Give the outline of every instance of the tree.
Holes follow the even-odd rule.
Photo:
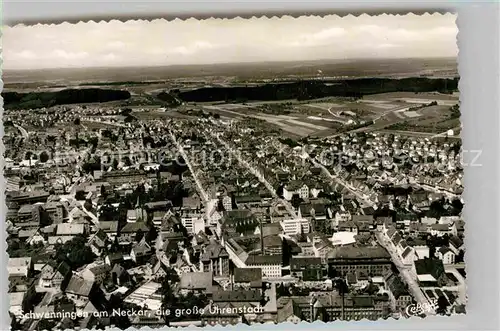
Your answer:
[[[75,270],[82,266],[90,263],[94,260],[95,256],[92,251],[90,247],[86,245],[87,240],[84,236],[78,235],[63,244],[56,244],[55,249],[55,260],[60,263],[61,262],[65,262],[74,270]]]
[[[337,278],[339,279],[335,279],[333,283],[334,287],[342,297],[342,303],[341,310],[342,308],[341,315],[341,319],[344,319],[344,312],[345,294],[347,294],[349,290],[347,284],[345,280],[341,278]]]
[[[49,156],[47,152],[45,151],[44,151],[40,154],[39,159],[41,163],[45,163],[49,160]]]
[[[75,195],[75,199],[79,201],[85,200],[86,199],[85,192],[83,191],[77,191]]]
[[[449,305],[449,303],[445,296],[440,296],[437,301],[437,306],[436,313],[439,314],[444,315],[447,313],[447,309]]]
[[[146,239],[148,242],[152,242],[153,241],[157,238],[158,234],[158,232],[155,226],[153,225],[152,224],[149,228],[149,230],[146,235]]]
[[[73,125],[80,125],[81,123],[80,119],[78,118],[76,118],[73,123],[75,124]]]
[[[144,235],[143,231],[139,229],[136,233],[136,234],[135,238],[136,242],[140,242],[143,239]]]

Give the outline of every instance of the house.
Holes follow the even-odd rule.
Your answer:
[[[293,277],[298,277],[305,281],[321,281],[326,273],[326,269],[322,262],[321,258],[317,257],[292,257],[290,261],[290,272]]]
[[[15,223],[15,226],[22,229],[35,229],[40,227],[41,209],[41,205],[35,205],[25,204],[20,207],[17,213],[17,219]]]
[[[465,224],[466,223],[462,220],[457,220],[450,225],[450,233],[456,236],[463,236]]]
[[[391,272],[384,277],[384,284],[389,293],[389,298],[390,296],[391,301],[395,302],[395,306],[397,311],[402,311],[408,307],[412,302],[412,297],[409,292],[407,286],[404,281],[399,276]]]
[[[76,236],[80,235],[84,235],[86,233],[84,224],[64,223],[60,223],[62,224],[57,224],[56,231],[55,235],[49,237],[48,241],[50,245],[54,245],[58,243],[62,244],[72,239]]]
[[[440,223],[431,225],[429,231],[431,235],[441,237],[445,235],[449,235],[453,233],[449,225],[445,224],[438,224]]]
[[[302,309],[301,309],[295,304],[294,300],[289,300],[283,307],[279,308],[277,313],[277,317],[276,319],[278,323],[290,322],[291,323],[297,324],[301,322],[303,317],[302,313]]]
[[[102,252],[110,243],[110,241],[108,237],[103,230],[99,229],[95,234],[91,235],[88,241],[88,244],[92,251],[96,256],[100,256]]]
[[[68,222],[70,223],[79,224],[83,224],[87,223],[87,220],[89,217],[83,210],[76,206],[75,206],[69,211],[68,216]]]
[[[362,246],[358,247],[350,246],[339,246],[341,247],[336,247],[327,255],[329,274],[332,274],[342,276],[349,272],[363,271],[374,276],[381,276],[391,269],[392,263],[390,255],[382,246]]]
[[[106,264],[99,264],[101,265],[89,266],[87,268],[82,271],[81,275],[85,280],[90,281],[94,283],[99,284],[103,283],[110,275],[111,270],[112,270],[110,266]]]
[[[100,221],[98,224],[98,228],[104,232],[107,235],[111,242],[114,242],[115,238],[116,238],[118,230],[118,221]]]
[[[12,292],[8,294],[9,298],[9,313],[10,313],[19,318],[21,318],[26,310],[27,304],[26,296],[27,298],[26,292]]]
[[[146,219],[146,211],[141,208],[135,208],[137,209],[133,209],[127,210],[127,217],[126,215],[127,222],[132,223],[134,223],[140,221],[145,221]]]
[[[413,271],[417,276],[417,278],[420,283],[437,284],[441,283],[446,276],[442,260],[435,258],[429,258],[425,259],[421,259],[414,261]]]
[[[118,239],[119,244],[126,245],[131,243],[135,241],[136,236],[138,232],[143,232],[141,233],[146,234],[149,230],[148,226],[145,223],[137,221],[139,222],[134,222],[132,223],[128,222],[121,230]]]
[[[123,267],[119,264],[114,264],[112,269],[111,270],[111,277],[113,281],[113,283],[120,286],[130,281],[130,276],[125,268]]]
[[[124,257],[122,253],[112,253],[114,254],[110,254],[105,257],[105,263],[111,266],[113,266],[116,264],[118,264],[124,261]]]
[[[407,245],[405,240],[400,242],[405,244],[403,245],[405,246],[404,250],[401,250],[398,252],[400,256],[403,263],[403,264],[408,265],[413,265],[413,262],[419,258],[415,251],[413,247]],[[402,245],[398,246],[401,247],[401,246]]]
[[[164,200],[166,201],[158,201],[146,203],[144,204],[145,208],[148,212],[157,211],[166,211],[172,208],[172,202],[168,200]]]
[[[90,280],[87,280],[75,274],[73,274],[68,284],[64,290],[68,298],[74,303],[77,308],[84,308],[88,302],[92,293],[94,286],[94,282]]]
[[[180,280],[179,287],[181,293],[186,294],[189,292],[194,291],[194,292],[201,291],[210,296],[213,292],[213,276],[211,272],[188,272],[190,273],[185,273],[180,276]]]
[[[151,247],[147,244],[145,240],[141,240],[141,242],[140,242],[133,247],[130,254],[131,259],[137,264],[142,264],[149,260],[153,254],[153,251]]]
[[[59,289],[65,287],[67,283],[71,277],[72,273],[70,266],[66,262],[62,262],[58,264],[55,263],[55,261],[51,260],[42,268],[41,273],[39,284],[40,288],[46,288]]]
[[[411,238],[407,240],[408,245],[412,247],[413,248],[418,259],[420,259],[429,258],[430,250],[429,246],[427,246],[427,243],[423,240]]]
[[[358,234],[358,226],[352,220],[350,221],[340,222],[337,228],[338,232],[350,232],[354,234]]]
[[[235,287],[256,288],[262,288],[262,270],[259,268],[234,268],[233,280]]]
[[[340,210],[337,210],[334,215],[333,224],[334,227],[336,227],[340,224],[351,220],[351,215],[349,211],[343,206],[340,206]]]
[[[449,240],[449,247],[452,252],[456,255],[457,255],[462,251],[464,250],[464,243],[462,239],[455,235],[453,235]]]
[[[28,230],[20,230],[18,234],[18,238],[21,239],[25,240],[25,243],[30,246],[36,245],[39,244],[46,244],[46,242],[45,237],[44,237],[39,229],[30,229]]]
[[[47,214],[52,223],[57,224],[58,224],[63,222],[65,207],[64,209],[62,202],[51,201],[44,204],[43,208]]]
[[[212,272],[214,276],[225,276],[229,275],[229,255],[225,248],[215,241],[212,241],[208,246],[204,248],[204,252],[201,254],[200,261],[200,269],[204,272]]]
[[[443,264],[454,264],[455,262],[456,254],[449,248],[445,246],[444,246],[436,250],[436,257],[442,260]]]
[[[21,277],[26,278],[30,277],[33,271],[33,265],[31,257],[20,257],[16,258],[9,258],[7,267],[8,273],[8,278],[15,277]]]
[[[295,194],[297,194],[300,198],[304,200],[309,198],[310,191],[308,185],[301,181],[291,181],[290,183],[286,185],[283,189],[283,196],[286,200],[290,201]]]
[[[225,325],[230,324],[234,325],[246,321],[250,324],[255,323],[257,318],[258,313],[260,313],[260,302],[262,298],[261,295],[260,290],[252,289],[234,289],[236,290],[224,291],[225,290],[213,292],[213,297],[208,307],[204,307],[204,311],[201,316],[202,323],[209,325],[220,324]],[[245,307],[247,308],[243,311],[239,312],[238,309],[232,309],[230,308]]]
[[[315,243],[313,243],[312,249],[314,253],[314,256],[319,257],[323,260],[321,261],[326,261],[328,255],[334,250],[334,246],[331,241],[325,238],[326,239],[322,239]]]
[[[159,259],[154,266],[153,266],[151,275],[153,279],[159,280],[166,276],[167,274],[168,267],[162,259]]]

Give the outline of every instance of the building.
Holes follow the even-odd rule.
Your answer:
[[[290,261],[290,272],[292,276],[300,278],[305,281],[321,281],[326,274],[326,266],[322,264],[321,258],[317,257],[292,257]]]
[[[74,303],[77,308],[81,308],[85,307],[88,303],[94,289],[94,282],[90,280],[87,280],[80,276],[73,274],[67,286],[64,291],[69,299]]]
[[[464,250],[464,245],[463,240],[456,236],[452,236],[449,240],[449,247],[453,253],[454,252],[457,255],[462,251]]]
[[[180,275],[180,279],[179,288],[181,293],[186,294],[193,291],[195,292],[200,291],[205,294],[209,296],[213,293],[214,288],[213,283],[213,276],[212,272],[190,272],[188,273],[184,273]]]
[[[310,192],[309,188],[306,184],[301,181],[292,181],[283,188],[283,196],[286,200],[290,201],[295,194],[299,196],[299,198],[303,199],[308,199],[309,197]]]
[[[232,200],[230,196],[225,195],[225,196],[222,197],[222,203],[224,210],[229,211],[233,210],[232,209]]]
[[[388,273],[384,279],[384,284],[389,294],[390,299],[394,302],[397,311],[402,311],[405,309],[411,304],[413,299],[408,291],[407,285],[403,282],[399,275],[396,275],[392,273]]]
[[[245,262],[246,266],[253,268],[257,268],[261,269],[263,278],[280,278],[282,275],[282,269],[283,257],[280,255],[249,255]]]
[[[204,231],[205,227],[205,222],[203,218],[203,217],[192,215],[194,216],[181,216],[181,222],[188,232],[188,233],[195,234],[199,233],[200,231]]]
[[[36,229],[40,226],[41,212],[41,205],[24,205],[20,207],[17,213],[17,219],[14,224],[21,229]]]
[[[57,224],[56,231],[55,235],[49,237],[49,244],[54,245],[58,243],[62,244],[70,240],[79,235],[84,235],[86,232],[84,224],[63,223]]]
[[[9,278],[13,277],[17,277],[28,278],[32,274],[33,270],[33,265],[31,257],[19,257],[17,258],[9,258],[8,265],[7,264],[8,274]]]
[[[235,288],[239,287],[250,288],[262,288],[262,270],[259,268],[234,268],[232,280]]]
[[[388,317],[390,312],[389,299],[387,296],[349,295],[342,300],[342,296],[335,292],[316,297],[302,296],[280,297],[278,300],[278,309],[277,322],[296,321],[299,319],[303,321],[318,321],[328,322],[338,320],[360,320],[364,319],[375,320]]]
[[[87,267],[87,268],[82,271],[81,276],[86,280],[96,283],[100,284],[104,282],[110,275],[111,270],[112,270],[110,266],[106,264],[99,264],[101,265],[96,265]]]
[[[43,208],[48,215],[49,219],[55,224],[58,224],[63,222],[64,214],[64,210],[65,210],[62,204],[63,203],[51,201],[43,205]]]
[[[229,275],[229,255],[225,248],[215,241],[212,241],[204,250],[200,258],[200,269],[204,272],[212,272],[214,276],[225,276]]]
[[[141,222],[136,222],[134,223],[128,223],[122,228],[120,232],[120,236],[118,238],[118,242],[121,244],[129,244],[135,241],[137,233],[141,232],[145,235],[149,230],[149,229],[145,223]]]
[[[345,276],[348,272],[353,273],[360,271],[373,276],[381,276],[391,269],[392,264],[390,255],[383,247],[377,246],[373,247],[369,246],[353,247],[355,246],[343,246],[339,247],[335,247],[327,256],[329,276]]]
[[[298,218],[296,219],[286,219],[281,222],[281,226],[285,235],[289,235],[289,236],[302,233],[306,234],[310,232],[311,228],[310,227],[310,222],[306,219],[302,218]]]
[[[42,288],[48,288],[59,289],[65,286],[67,281],[71,278],[72,272],[70,266],[66,262],[62,262],[58,264],[51,260],[47,264],[42,267],[39,285]]]
[[[428,284],[434,286],[438,285],[443,282],[446,276],[444,267],[443,263],[440,259],[434,258],[429,258],[427,259],[421,259],[415,261],[412,269],[414,274],[416,274],[418,280],[420,284]]]
[[[98,228],[104,232],[107,235],[111,242],[114,242],[115,238],[116,238],[118,230],[118,221],[100,221],[98,224]]]
[[[436,251],[436,257],[440,259],[443,263],[444,264],[454,264],[455,262],[456,254],[449,248],[445,246],[443,246]]]

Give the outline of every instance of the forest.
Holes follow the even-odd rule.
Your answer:
[[[207,87],[186,91],[179,92],[178,96],[181,100],[189,102],[210,102],[221,101],[232,102],[290,100],[292,99],[303,100],[307,100],[328,97],[350,97],[359,98],[365,95],[395,92],[428,92],[435,91],[449,94],[458,89],[458,79],[405,78],[401,79],[379,78],[362,78],[358,79],[329,81],[309,80],[299,81],[291,83],[272,83],[258,86],[226,87]]]
[[[128,91],[120,90],[103,89],[95,88],[90,88],[88,89],[68,89],[52,92],[31,92],[27,93],[9,92],[3,92],[2,96],[4,100],[4,105],[5,109],[36,109],[46,107],[50,107],[58,105],[88,103],[97,103],[129,99],[131,96]]]

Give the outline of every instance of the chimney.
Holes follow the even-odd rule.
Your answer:
[[[261,255],[265,255],[264,239],[263,234],[262,216],[260,214],[259,218],[260,236],[261,254]]]
[[[315,300],[314,296],[312,297],[311,298],[311,299],[309,303],[310,313],[310,321],[311,323],[314,322],[315,318],[314,313],[314,306]]]

